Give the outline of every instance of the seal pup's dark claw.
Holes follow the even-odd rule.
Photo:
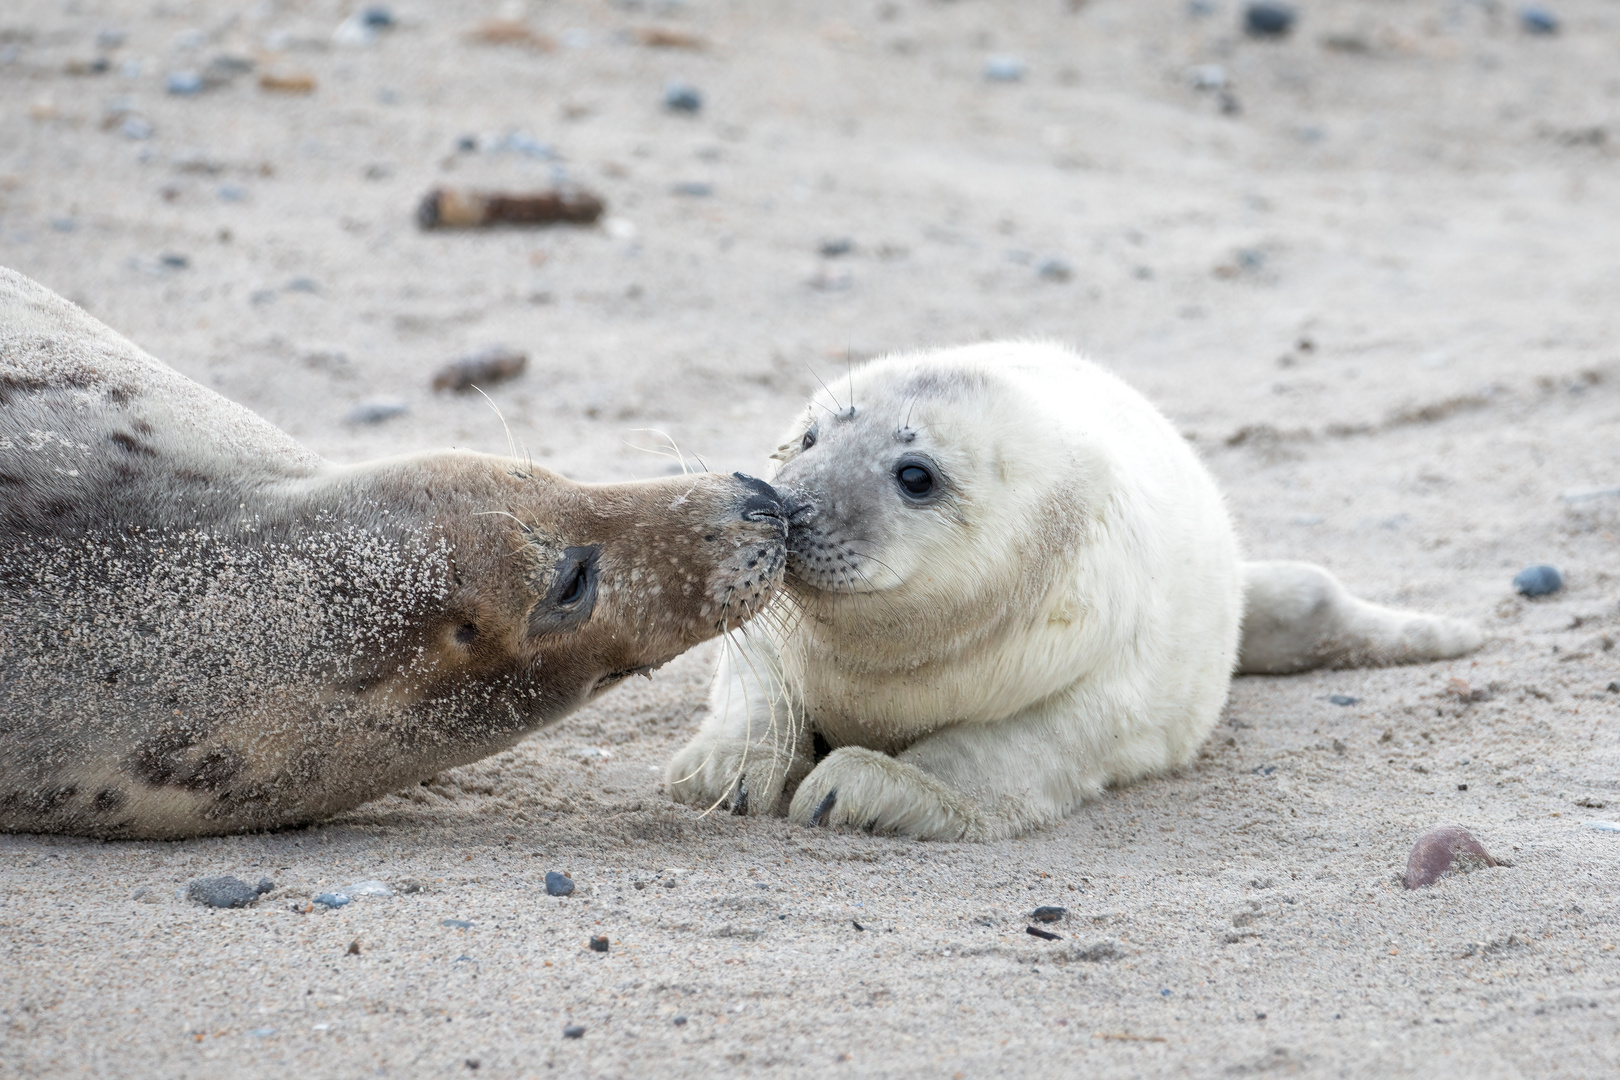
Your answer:
[[[828,816],[836,805],[837,795],[837,789],[835,788],[828,792],[824,798],[818,805],[809,820],[809,826],[816,827],[824,825]]]

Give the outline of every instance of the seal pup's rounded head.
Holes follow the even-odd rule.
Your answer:
[[[856,617],[870,630],[872,620],[916,633],[915,619],[964,628],[962,619],[981,627],[997,613],[1027,612],[1051,590],[1053,571],[1064,564],[1063,553],[1083,537],[1109,492],[1107,459],[1067,436],[1072,421],[1040,401],[1012,368],[975,349],[903,355],[868,364],[851,375],[848,401],[815,400],[778,451],[772,482],[785,497],[791,521],[787,575],[793,596],[823,621]]]

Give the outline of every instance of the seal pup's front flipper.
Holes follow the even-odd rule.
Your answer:
[[[813,764],[813,739],[798,707],[781,683],[778,660],[768,642],[753,634],[727,636],[709,699],[710,712],[696,736],[673,757],[665,771],[665,786],[675,800],[700,810],[714,808],[754,816],[781,813],[780,800],[810,772]]]
[[[1477,650],[1485,639],[1475,624],[1458,619],[1384,607],[1356,598],[1324,568],[1300,561],[1243,562],[1245,599],[1238,673],[1282,674],[1314,669],[1388,666],[1454,658]]]
[[[787,815],[801,825],[853,828],[925,839],[983,841],[1021,835],[1056,822],[1082,802],[1100,795],[1115,770],[1132,767],[1117,760],[1096,731],[1069,724],[1066,705],[1054,701],[991,724],[956,724],[924,737],[894,756],[860,746],[847,746],[832,750],[797,788]],[[1137,763],[1137,773],[1162,770],[1160,757],[1149,755],[1154,760]]]

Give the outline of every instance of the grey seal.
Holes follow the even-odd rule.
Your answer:
[[[39,284],[0,268],[0,830],[172,838],[307,823],[503,748],[613,686],[743,622],[770,602],[783,573],[786,528],[774,490],[755,478],[706,474],[611,485],[578,484],[519,460],[448,450],[343,466],[322,460],[260,417],[180,375]]]

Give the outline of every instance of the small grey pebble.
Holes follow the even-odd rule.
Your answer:
[[[1341,694],[1333,694],[1328,697],[1328,701],[1334,705],[1344,707],[1351,706],[1359,703],[1360,699],[1354,696]]]
[[[472,929],[473,923],[469,921],[454,919],[443,919],[440,924],[445,927],[457,929]]]
[[[117,29],[105,28],[98,31],[96,38],[96,43],[99,48],[110,50],[120,48],[127,41],[127,32]]]
[[[563,1027],[563,1037],[570,1039],[577,1039],[582,1037],[586,1033],[586,1028],[581,1025],[571,1025]]]
[[[1055,922],[1065,918],[1067,908],[1059,906],[1039,906],[1032,913],[1031,918],[1039,922]]]
[[[307,277],[296,277],[288,282],[285,287],[286,291],[309,293],[316,293],[320,292],[320,286],[314,279]]]
[[[180,96],[192,96],[201,92],[205,86],[202,76],[196,71],[185,70],[181,71],[170,72],[165,79],[165,88],[169,94]]]
[[[993,56],[986,60],[983,71],[986,80],[1000,82],[1019,82],[1027,72],[1027,64],[1020,58],[1012,56]]]
[[[1528,33],[1539,35],[1555,35],[1560,29],[1560,22],[1556,15],[1546,8],[1536,5],[1525,5],[1519,9],[1519,19],[1521,27]]]
[[[162,266],[172,269],[184,269],[189,267],[189,257],[183,254],[175,253],[164,253],[159,256],[159,261]]]
[[[678,1015],[673,1018],[672,1022],[674,1026],[684,1026],[688,1022],[686,1016],[682,1015]]]
[[[371,5],[362,9],[360,16],[361,23],[366,26],[377,29],[385,29],[393,27],[396,21],[391,9],[384,5]]]
[[[142,117],[130,117],[125,120],[119,129],[126,138],[133,140],[143,140],[152,137],[155,131],[153,125]]]
[[[603,953],[607,953],[610,948],[610,941],[608,937],[601,935],[596,935],[589,938],[589,946],[592,951]]]
[[[272,890],[275,884],[265,877],[255,886],[233,876],[219,876],[195,880],[188,885],[185,896],[192,901],[216,908],[239,908],[249,906],[258,900],[261,895]]]
[[[574,893],[575,885],[571,878],[560,872],[550,871],[545,874],[545,887],[548,895],[563,897]]]
[[[313,897],[313,902],[324,906],[330,909],[335,909],[351,903],[351,898],[343,892],[324,892]]]
[[[1248,3],[1244,13],[1244,29],[1250,36],[1261,37],[1279,37],[1287,35],[1292,29],[1298,15],[1294,8],[1285,4],[1264,2]]]
[[[1051,257],[1042,261],[1037,268],[1038,275],[1044,280],[1056,282],[1064,282],[1070,280],[1073,275],[1072,267],[1067,261],[1059,257]]]
[[[671,111],[696,114],[702,109],[703,101],[701,92],[689,84],[676,80],[672,80],[666,84],[663,97],[665,108]]]
[[[1531,597],[1551,594],[1561,590],[1564,585],[1563,575],[1557,568],[1546,564],[1537,564],[1521,570],[1514,578],[1512,583],[1515,589],[1523,595]]]
[[[851,253],[854,248],[854,242],[846,237],[824,239],[820,244],[818,250],[821,256],[831,258],[839,257]]]
[[[64,233],[69,233],[74,231],[77,227],[77,223],[75,219],[70,217],[56,217],[51,220],[50,225],[53,230]]]
[[[670,189],[672,194],[685,197],[708,197],[713,195],[714,189],[712,184],[700,181],[684,181],[672,184]]]
[[[373,424],[402,415],[409,411],[409,407],[405,402],[396,400],[374,400],[356,404],[345,416],[347,422],[357,424]]]

